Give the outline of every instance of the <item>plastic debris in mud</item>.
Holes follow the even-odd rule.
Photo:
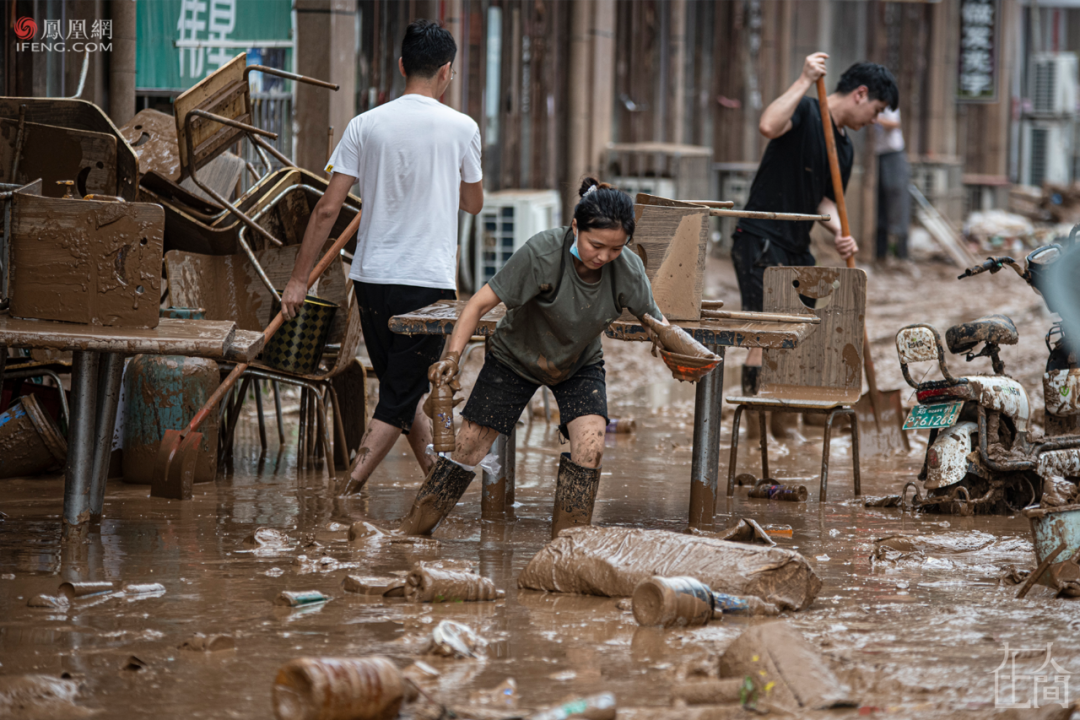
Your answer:
[[[79,692],[79,684],[74,680],[42,674],[31,674],[27,675],[8,675],[0,676],[0,717],[55,718],[72,718],[92,714],[92,711],[77,707],[75,700]]]
[[[292,539],[283,531],[274,528],[260,527],[244,539],[243,544],[245,548],[252,548],[258,550],[276,550],[288,548],[292,543]]]
[[[492,581],[474,573],[433,567],[422,562],[417,562],[405,580],[404,594],[409,601],[420,603],[424,602],[491,601],[505,597],[505,592],[497,589]]]
[[[771,622],[747,629],[728,646],[720,660],[720,674],[722,678],[751,679],[755,691],[745,704],[752,706],[762,700],[785,708],[813,710],[853,706],[849,688],[838,679],[823,656],[807,642],[803,636],[784,622]]]
[[[403,704],[415,697],[412,685],[405,680],[397,666],[385,656],[371,656],[362,658],[301,658],[292,660],[278,670],[272,689],[272,702],[276,720],[388,720],[398,717]]]
[[[749,490],[748,497],[758,499],[765,499],[792,502],[803,502],[807,501],[809,494],[805,486],[792,486],[780,484],[759,484]]]
[[[426,653],[440,656],[462,658],[474,658],[478,659],[483,657],[483,649],[488,643],[466,625],[449,620],[442,620],[432,632],[431,641]]]
[[[736,524],[719,535],[719,539],[734,542],[739,542],[772,546],[776,544],[762,526],[752,519],[742,518]]]
[[[235,649],[236,645],[235,639],[231,635],[221,634],[204,635],[203,633],[195,633],[193,636],[179,645],[179,649],[183,650],[199,652],[214,652]]]
[[[605,430],[606,434],[629,434],[635,432],[636,428],[636,421],[632,418],[611,418],[608,423]]]
[[[514,678],[507,678],[493,689],[470,692],[469,700],[470,704],[512,709],[517,707],[517,684]]]
[[[606,692],[581,698],[528,716],[528,720],[565,720],[569,718],[587,718],[591,720],[615,720],[617,707],[616,699],[613,693]]]
[[[867,508],[887,508],[902,507],[902,499],[900,495],[888,495],[879,497],[868,497],[864,499],[863,506]]]
[[[149,596],[158,596],[162,595],[166,592],[166,588],[159,583],[146,583],[144,584],[129,584],[124,586],[123,594],[128,597]]]
[[[311,590],[309,591],[283,591],[274,599],[274,604],[279,606],[302,607],[324,603],[332,599],[318,591]]]
[[[67,610],[70,604],[68,599],[63,596],[51,596],[42,594],[31,597],[27,604],[28,607],[61,610]]]
[[[691,577],[676,577],[668,578],[655,576],[641,582],[636,588],[632,597],[632,611],[638,624],[645,627],[680,627],[705,625],[712,619],[721,617],[725,613],[744,613],[754,615],[779,615],[779,608],[756,597],[744,598],[715,592],[705,584]]]
[[[347,592],[363,595],[389,597],[405,597],[405,579],[400,577],[371,577],[347,575],[342,583],[343,589]]]
[[[64,582],[59,587],[59,592],[67,598],[69,602],[77,598],[82,598],[110,593],[115,591],[115,585],[111,582]]]

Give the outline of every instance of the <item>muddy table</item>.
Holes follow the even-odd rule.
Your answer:
[[[238,330],[233,322],[182,320],[162,318],[156,328],[121,328],[0,317],[0,348],[16,347],[74,352],[71,387],[72,401],[64,496],[63,533],[65,538],[82,536],[90,520],[101,516],[124,359],[135,354],[183,355],[248,363],[262,350],[263,334]]]
[[[755,322],[725,319],[707,319],[694,322],[672,321],[720,357],[722,362],[696,385],[689,518],[690,527],[710,529],[713,524],[719,467],[719,447],[723,376],[723,360],[726,347],[792,349],[815,328],[814,324],[787,322]],[[502,477],[491,476],[485,471],[483,480],[482,515],[486,518],[497,516],[513,503],[514,481],[514,433],[496,439],[494,450],[499,455]],[[391,331],[403,334],[450,334],[466,302],[444,300],[411,313],[391,317],[389,324]],[[645,341],[648,335],[637,320],[619,319],[610,325],[606,334],[613,339]],[[506,310],[501,303],[481,319],[474,334],[489,338]]]

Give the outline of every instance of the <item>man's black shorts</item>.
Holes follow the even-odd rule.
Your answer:
[[[737,229],[733,235],[732,258],[740,290],[743,311],[763,311],[763,277],[765,268],[776,266],[813,266],[817,263],[810,252],[794,252],[781,247],[773,241]]]
[[[430,365],[440,359],[446,338],[440,335],[404,335],[391,332],[387,323],[392,316],[412,312],[442,299],[455,299],[454,290],[426,288],[402,285],[381,285],[354,281],[354,290],[358,304],[365,345],[373,367],[379,379],[379,400],[373,415],[375,419],[400,428],[407,434],[410,430],[420,398],[430,389],[427,374]]]
[[[465,419],[482,426],[492,428],[505,435],[510,434],[522,412],[540,385],[524,379],[488,353],[462,414]],[[567,425],[576,418],[588,415],[599,415],[607,422],[606,385],[604,365],[602,361],[582,367],[571,377],[556,385],[549,386],[558,405],[561,423],[559,428],[564,437],[569,437]]]

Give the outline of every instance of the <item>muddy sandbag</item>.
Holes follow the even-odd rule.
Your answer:
[[[809,606],[820,591],[821,581],[803,556],[796,552],[776,547],[766,547],[658,530],[589,527],[568,528],[535,555],[518,578],[518,587],[543,591],[622,597],[631,596],[637,584],[653,575],[693,577],[718,592],[731,595],[754,596],[785,609],[799,610]]]
[[[823,709],[856,705],[849,697],[849,690],[834,674],[824,659],[799,633],[784,622],[770,622],[747,629],[730,644],[720,659],[720,674],[722,678],[751,679],[758,692],[758,699],[783,707],[813,709]]]

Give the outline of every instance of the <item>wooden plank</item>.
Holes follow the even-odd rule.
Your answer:
[[[261,352],[264,345],[264,334],[260,332],[243,330],[236,330],[231,339],[226,345],[222,359],[232,362],[243,363],[252,363]]]
[[[126,124],[120,128],[120,133],[133,148],[138,158],[140,173],[144,175],[150,172],[154,172],[171,181],[178,181],[180,174],[179,150],[177,140],[176,122],[174,116],[148,108],[139,112]]]
[[[762,323],[728,320],[703,320],[673,323],[685,330],[700,342],[724,346],[793,348],[811,334],[815,326],[811,323]],[[388,325],[393,332],[405,334],[451,334],[455,323],[467,301],[443,300],[414,312],[392,317]],[[635,318],[630,321],[619,320],[611,324],[606,332],[607,337],[620,340],[643,341],[648,339],[645,330]],[[505,313],[505,306],[500,304],[481,319],[475,334],[487,337],[493,334],[497,323]]]
[[[14,317],[85,323],[96,325],[154,328],[158,323],[164,226],[164,213],[160,206],[142,203],[123,203],[57,199],[16,193],[13,200],[10,255],[10,311]]]
[[[190,172],[190,163],[187,157],[186,142],[185,118],[191,110],[204,107],[208,102],[213,101],[218,94],[239,82],[243,82],[243,73],[246,66],[246,54],[240,53],[233,59],[176,98],[174,108],[181,173],[186,177]],[[238,98],[234,98],[224,106],[215,108],[214,113],[231,119],[237,118],[248,111],[246,93]],[[206,122],[195,129],[192,144],[196,149],[222,127],[218,123]]]
[[[85,350],[101,352],[115,352],[130,355],[142,353],[197,356],[213,359],[225,358],[226,350],[233,345],[236,323],[162,318],[156,328],[104,328],[96,326],[46,321],[27,320],[10,317],[0,317],[0,345],[50,349],[64,351]],[[241,340],[239,346],[254,349],[249,340]]]
[[[705,208],[639,205],[634,207],[637,222],[632,249],[642,257],[658,308],[670,320],[699,320],[705,261],[707,250],[709,209]]]
[[[764,310],[776,313],[812,315],[821,319],[817,328],[795,352],[772,352],[767,349],[763,356],[760,395],[805,400],[827,400],[853,404],[858,401],[862,390],[862,361],[866,296],[866,276],[864,271],[856,269],[815,267],[766,268],[764,280]],[[810,309],[800,300],[800,295],[815,299],[817,307]]]
[[[65,188],[55,183],[70,180],[76,183],[71,192],[80,195],[91,193],[117,195],[117,138],[110,134],[30,122],[26,122],[19,164],[19,175],[14,181],[7,177],[4,181],[24,184],[38,178],[43,180],[42,191],[46,196],[60,198],[65,192]],[[6,168],[9,175],[12,166],[18,126],[18,119],[0,118],[0,167]]]

